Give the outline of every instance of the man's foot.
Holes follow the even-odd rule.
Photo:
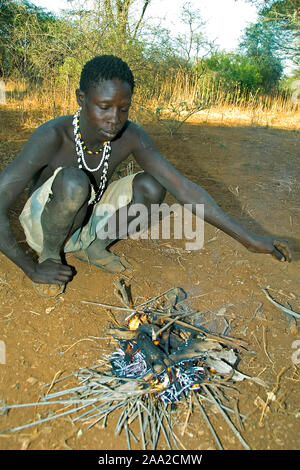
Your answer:
[[[114,254],[105,249],[99,250],[96,258],[91,256],[92,254],[88,247],[87,250],[82,250],[73,256],[81,261],[86,262],[92,265],[100,268],[112,274],[119,273],[125,271],[126,269],[130,269],[129,263],[125,260]]]
[[[61,294],[65,291],[66,284],[46,284],[33,282],[33,287],[36,294],[40,297],[47,298],[51,298],[56,297]],[[59,264],[61,263],[61,260],[59,256],[59,258],[49,257],[42,253],[39,254],[39,263],[41,263],[47,259],[52,259],[50,260]]]
[[[50,298],[56,297],[64,292],[65,288],[65,284],[60,285],[54,284],[45,284],[37,283],[33,282],[33,287],[35,292],[39,297]]]

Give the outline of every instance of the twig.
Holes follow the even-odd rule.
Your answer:
[[[283,312],[286,320],[288,324],[290,333],[294,335],[296,335],[298,332],[297,325],[295,317],[290,315],[285,312]]]
[[[262,290],[265,294],[268,300],[274,304],[277,307],[286,313],[300,319],[300,314],[295,312],[292,310],[286,307],[285,307],[273,299],[269,294],[266,289],[262,289]]]
[[[224,449],[213,427],[206,413],[199,400],[197,396],[194,392],[194,396],[204,419],[207,424],[216,443],[219,450],[224,450]]]
[[[165,325],[155,333],[153,333],[152,338],[153,341],[155,341],[159,335],[160,334],[164,331],[170,326],[174,323],[177,322],[178,324],[178,318],[181,318],[187,315],[189,315],[189,312],[187,313],[177,315],[174,319],[172,319]],[[166,318],[167,321],[170,318]]]
[[[259,302],[259,304],[255,310],[254,314],[253,315],[251,320],[255,318],[257,314],[261,309],[263,305],[263,303]]]
[[[106,304],[96,302],[88,301],[81,301],[81,303],[96,305],[104,307],[111,309],[116,309],[116,310],[132,312],[137,312],[137,309],[122,307]]]
[[[159,298],[166,294],[170,291],[173,290],[173,287],[164,292],[156,296],[151,298],[152,299],[149,299],[143,303],[136,306],[136,310],[139,309],[144,306],[152,302],[153,302]]]
[[[181,326],[188,329],[199,332],[200,333],[210,339],[221,343],[230,345],[236,347],[240,346],[245,348],[245,347],[249,345],[244,341],[240,340],[225,338],[219,335],[210,333],[202,329],[195,327],[192,325],[188,323],[176,319],[175,322],[176,323]],[[171,320],[171,318],[166,316],[165,320]]]
[[[185,433],[186,428],[191,414],[192,412],[192,397],[190,393],[189,398],[189,406],[186,417],[185,422],[183,428],[181,432],[181,436],[183,436]]]
[[[276,381],[276,385],[272,391],[267,397],[267,399],[264,405],[261,416],[259,421],[259,425],[262,426],[262,421],[265,414],[265,412],[269,403],[270,402],[277,391],[279,386],[279,382],[282,375],[285,372],[286,368],[287,367],[283,367],[277,376]]]
[[[236,397],[233,401],[233,407],[235,414],[238,426],[240,431],[243,432],[244,430],[244,426],[240,417],[240,414],[238,408],[238,400]]]
[[[115,281],[115,285],[119,291],[114,292],[117,294],[121,293],[120,294],[120,297],[122,301],[126,307],[130,308],[132,307],[132,303],[131,303],[125,286],[124,281],[118,279],[118,280]]]
[[[203,385],[203,387],[206,392],[209,396],[214,402],[223,417],[236,436],[239,440],[243,447],[247,450],[252,450],[235,427],[224,411],[206,385]]]
[[[120,324],[118,322],[115,318],[113,314],[114,313],[112,313],[108,310],[106,310],[107,315],[108,315],[115,325],[119,328],[120,328]]]
[[[85,403],[84,405],[78,408],[72,408],[72,409],[62,413],[38,420],[38,421],[33,422],[13,428],[9,428],[5,430],[2,430],[1,433],[15,432],[21,430],[25,429],[32,426],[36,425],[55,419],[59,417],[65,416],[81,409],[87,406]]]
[[[63,355],[64,354],[68,351],[74,346],[80,342],[83,341],[89,341],[96,342],[92,339],[88,338],[85,338],[81,339],[77,341],[66,349],[67,350],[63,351]]]
[[[55,375],[46,393],[46,395],[49,393],[53,386],[55,382],[57,376],[63,373],[63,371],[58,371]]]
[[[264,351],[267,357],[272,364],[273,366],[274,364],[274,363],[269,356],[266,348],[266,331],[264,326],[262,326],[263,330],[263,341]]]
[[[130,436],[127,423],[125,421],[124,428],[125,426],[126,436],[128,450],[131,450],[130,437]]]
[[[144,434],[143,425],[142,414],[141,410],[140,401],[138,401],[137,406],[138,410],[138,414],[140,427],[140,434],[141,434],[143,450],[146,450],[145,436]]]

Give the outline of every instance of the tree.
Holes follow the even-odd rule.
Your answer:
[[[51,71],[58,63],[62,63],[66,54],[70,52],[68,45],[70,36],[65,23],[57,18],[52,14],[34,5],[27,1],[11,0],[1,0],[0,31],[1,44],[0,49],[1,71],[2,75],[9,76],[15,75],[38,80],[51,72]]]
[[[208,58],[203,59],[193,68],[200,68],[205,78],[206,77],[212,74],[214,85],[216,88],[219,84],[223,90],[230,94],[236,94],[237,89],[241,94],[254,94],[258,91],[263,89],[263,78],[261,74],[260,68],[256,61],[244,55],[240,54],[224,52],[215,52]]]
[[[147,8],[152,0],[91,0],[88,2],[85,0],[69,0],[70,8],[67,15],[74,20],[79,26],[84,27],[88,24],[88,27],[92,30],[97,28],[102,32],[104,37],[112,35],[117,42],[127,44],[128,42],[136,40],[143,25],[143,21]]]
[[[277,87],[283,72],[283,67],[280,55],[279,47],[275,37],[273,24],[272,25],[259,22],[248,27],[242,40],[240,46],[241,51],[245,54],[247,58],[255,62],[258,68],[261,79],[261,86],[265,92],[269,93],[275,88]]]
[[[202,47],[206,44],[206,40],[202,30],[205,24],[201,16],[200,10],[192,9],[190,2],[186,2],[182,7],[181,16],[181,20],[183,24],[187,26],[187,32],[179,35],[177,37],[175,40],[176,48],[179,49],[179,52],[189,63],[192,58],[192,56],[196,59],[198,59],[201,47]]]
[[[300,4],[299,0],[245,0],[256,5],[259,9],[259,23],[273,29],[274,41],[285,56],[285,57],[300,65]]]

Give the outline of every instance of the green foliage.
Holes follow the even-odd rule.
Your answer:
[[[259,66],[256,61],[241,54],[228,53],[224,52],[215,52],[210,57],[198,62],[194,67],[195,72],[202,73],[204,76],[210,73],[212,74],[216,85],[220,85],[229,92],[234,92],[237,88],[240,90],[241,94],[254,93],[258,90],[263,88],[263,80]]]
[[[57,72],[55,76],[55,84],[59,86],[63,86],[69,83],[69,85],[79,83],[80,76],[81,70],[81,66],[75,58],[71,57],[67,57],[63,64],[59,66]]]
[[[278,51],[279,49],[282,55],[292,61],[296,64],[300,64],[300,5],[299,0],[245,0],[257,5],[259,9],[259,23],[265,27],[272,30],[273,34],[273,42],[277,44]]]
[[[41,81],[46,77],[54,73],[55,68],[63,63],[66,56],[71,51],[70,36],[70,27],[66,23],[40,8],[26,1],[12,0],[2,0],[0,22],[0,36],[1,40],[0,55],[0,73],[6,77],[19,78],[17,77],[27,78],[34,81]]]
[[[260,85],[267,94],[277,87],[283,72],[283,68],[281,60],[279,56],[279,47],[275,37],[274,28],[271,24],[264,23],[259,22],[252,25],[247,28],[240,46],[249,60],[256,63],[260,74]]]

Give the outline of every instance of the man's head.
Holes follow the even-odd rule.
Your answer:
[[[123,82],[127,82],[130,87],[132,94],[135,86],[134,77],[127,63],[118,57],[111,55],[103,55],[95,57],[86,63],[82,69],[80,81],[80,90],[87,94],[90,87],[97,87],[103,82],[107,80],[117,79]]]
[[[90,140],[110,140],[117,136],[127,121],[134,87],[134,77],[128,65],[118,57],[110,55],[98,56],[87,62],[83,68],[80,81],[80,88],[76,90],[77,101],[82,109],[81,114],[81,124],[85,129],[85,134],[89,133]]]

